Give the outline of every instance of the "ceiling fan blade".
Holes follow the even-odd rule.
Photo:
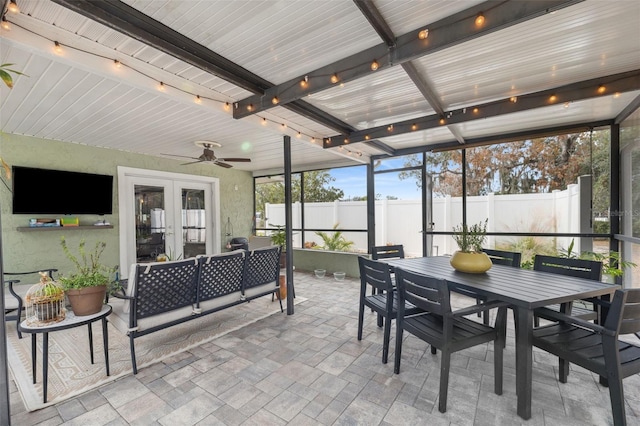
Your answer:
[[[205,160],[198,160],[196,161],[184,163],[181,163],[181,165],[187,165],[199,163],[206,162]],[[186,158],[190,158],[192,157],[188,157]]]
[[[230,162],[251,162],[251,159],[247,158],[218,158],[218,160]]]
[[[218,161],[219,159],[215,161],[215,164],[222,167],[226,168],[230,168],[233,167],[232,165],[224,163],[225,162]]]
[[[199,158],[188,156],[178,155],[174,154],[160,153],[160,155],[172,156],[173,157],[187,158],[191,159],[198,160]]]

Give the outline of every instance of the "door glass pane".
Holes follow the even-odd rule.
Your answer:
[[[182,230],[183,252],[184,258],[194,257],[199,254],[206,254],[206,226],[205,203],[205,194],[204,190],[182,188]]]
[[[165,252],[165,209],[164,188],[160,187],[143,185],[134,185],[136,213],[135,215],[136,231],[136,256],[137,262],[149,262],[156,261],[156,256]]]

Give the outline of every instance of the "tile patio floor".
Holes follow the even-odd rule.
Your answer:
[[[493,346],[486,345],[453,354],[447,413],[438,412],[439,355],[432,355],[426,344],[405,333],[401,375],[393,375],[393,337],[388,365],[381,364],[382,332],[375,324],[375,315],[366,310],[363,341],[356,341],[359,281],[351,278],[339,283],[330,278],[318,279],[312,273],[296,272],[296,294],[309,300],[295,306],[295,315],[277,314],[170,359],[75,398],[31,413],[26,412],[13,381],[10,388],[12,424],[17,425],[247,425],[561,425],[612,425],[608,390],[598,385],[597,377],[573,365],[568,384],[556,382],[557,359],[535,349],[534,355],[532,419],[524,421],[516,415],[513,327],[511,314],[505,354],[505,379],[503,396],[493,393]],[[640,375],[624,380],[628,425],[640,425]],[[454,302],[459,308],[471,300],[460,297]]]

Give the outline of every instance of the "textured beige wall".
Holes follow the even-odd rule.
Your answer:
[[[63,229],[51,231],[17,232],[16,227],[27,226],[31,215],[12,215],[11,184],[3,175],[2,179],[8,186],[0,183],[0,207],[2,226],[3,267],[5,271],[23,271],[55,266],[62,272],[71,271],[71,265],[60,249],[60,238],[64,235],[71,247],[76,247],[81,239],[85,239],[88,247],[92,247],[98,239],[108,244],[102,259],[106,264],[117,265],[119,257],[119,236],[117,189],[117,166],[122,166],[214,177],[220,178],[220,241],[223,246],[227,240],[224,234],[227,217],[231,220],[235,236],[248,237],[251,231],[253,211],[253,181],[251,173],[214,166],[209,164],[181,166],[180,161],[82,145],[0,133],[0,156],[11,165],[45,168],[114,175],[114,185],[113,214],[104,216],[90,215],[79,215],[80,223],[91,224],[103,218],[114,225],[114,229],[69,231]],[[234,190],[236,184],[239,190]]]

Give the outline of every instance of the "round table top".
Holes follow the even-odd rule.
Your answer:
[[[71,309],[66,311],[65,319],[59,322],[38,326],[31,326],[26,324],[26,320],[22,321],[19,326],[20,331],[28,333],[38,333],[54,331],[71,328],[90,323],[104,318],[110,314],[112,310],[111,306],[107,304],[104,304],[100,312],[91,315],[83,316],[76,316]]]

